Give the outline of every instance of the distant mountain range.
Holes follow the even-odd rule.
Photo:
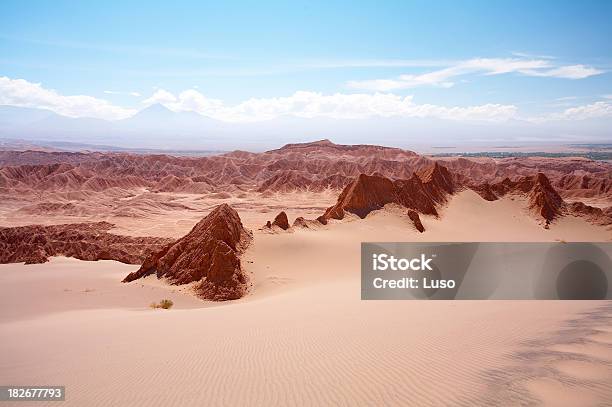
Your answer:
[[[166,148],[202,146],[207,135],[212,136],[222,123],[192,112],[173,112],[161,105],[157,104],[146,108],[130,118],[114,121],[90,118],[73,118],[60,115],[48,110],[5,106],[0,106],[0,136],[28,140],[41,140],[118,146],[123,147],[137,147]]]
[[[451,145],[488,145],[499,142],[521,144],[537,143],[546,144],[597,142],[605,141],[609,138],[607,123],[597,121],[536,125],[519,121],[506,122],[502,125],[494,122],[464,122],[427,118],[381,118],[357,119],[307,118],[287,116],[261,122],[232,123],[216,120],[194,112],[174,112],[160,104],[154,104],[125,119],[114,121],[91,118],[73,118],[60,115],[48,110],[0,105],[0,138],[110,146],[133,149],[194,150],[234,150],[263,151],[283,144],[315,139],[328,138],[340,143],[355,144],[359,143],[392,145],[398,147],[416,149],[420,146]],[[580,136],[588,130],[589,139]]]

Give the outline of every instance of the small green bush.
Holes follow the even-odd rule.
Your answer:
[[[164,299],[157,303],[154,302],[150,304],[150,308],[156,309],[159,308],[168,309],[172,307],[173,305],[173,301],[168,299]]]
[[[168,299],[162,299],[164,300],[160,301],[159,306],[164,309],[168,309],[172,307],[174,302]]]

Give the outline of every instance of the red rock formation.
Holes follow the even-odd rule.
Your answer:
[[[288,218],[285,212],[281,211],[275,218],[273,222],[272,221],[272,226],[277,226],[286,231],[289,227]]]
[[[433,166],[425,168],[418,173],[418,175],[422,182],[432,186],[432,190],[442,190],[448,194],[452,194],[456,191],[455,181],[452,175],[447,168],[441,165],[436,161]]]
[[[318,142],[287,145],[279,149],[260,153],[235,152],[216,156],[198,157],[174,157],[166,155],[142,155],[119,153],[66,153],[31,151],[0,151],[0,193],[23,193],[45,191],[104,191],[115,188],[123,189],[148,188],[152,191],[197,193],[222,192],[234,185],[274,192],[306,189],[317,191],[331,188],[340,190],[361,174],[382,176],[391,179],[410,179],[415,171],[424,183],[430,181],[450,193],[448,186],[459,185],[497,184],[505,178],[515,181],[520,177],[533,176],[539,171],[545,174],[560,195],[565,199],[572,200],[583,197],[605,199],[612,199],[612,167],[610,163],[583,159],[537,157],[492,159],[442,158],[432,159],[401,149],[367,145],[337,145],[326,139]],[[433,174],[433,162],[437,162],[454,174],[451,180],[444,178],[443,171]]]
[[[470,189],[474,190],[477,193],[484,199],[488,201],[494,201],[498,199],[498,197],[493,190],[490,184],[486,183],[479,185],[470,186]]]
[[[239,256],[248,245],[252,238],[251,233],[244,228],[237,212],[227,204],[222,204],[217,207],[207,216],[197,223],[189,233],[172,244],[168,245],[158,252],[148,257],[137,271],[129,274],[123,282],[129,282],[148,275],[156,274],[158,278],[164,278],[172,284],[178,285],[198,282],[195,288],[198,295],[205,299],[220,301],[237,299],[243,296],[247,290],[247,278],[242,270]]]
[[[587,205],[581,202],[572,202],[567,205],[570,213],[576,216],[581,216],[586,218],[593,223],[606,226],[612,225],[612,207],[610,207],[603,209]]]
[[[328,222],[327,218],[323,215],[320,216],[315,219],[321,224],[323,225],[327,225],[328,223]]]
[[[278,192],[287,192],[295,190],[307,189],[311,185],[312,181],[295,171],[283,171],[276,174],[262,183],[257,192],[273,191]]]
[[[353,213],[363,218],[372,211],[382,208],[384,205],[398,200],[393,182],[386,178],[378,176],[369,176],[362,173],[357,179],[346,187],[339,196],[337,204],[327,209],[324,216],[327,218],[342,219],[345,211]]]
[[[528,198],[529,209],[546,222],[546,227],[555,219],[562,216],[566,213],[570,213],[576,216],[582,217],[595,224],[602,225],[608,225],[612,224],[612,213],[607,213],[606,209],[602,209],[590,206],[578,201],[566,203],[546,175],[539,173],[533,176],[526,176],[513,180],[506,178],[500,182],[493,184],[485,183],[469,187],[488,200],[494,200],[508,194],[516,194],[524,196]],[[587,183],[591,181],[588,178],[583,182]]]
[[[505,177],[515,181],[520,178],[535,175],[541,171],[548,179],[563,199],[590,198],[596,197],[612,199],[612,165],[608,162],[569,157],[556,158],[548,157],[513,157],[499,159],[485,158],[468,159],[464,158],[447,158],[441,159],[449,170],[461,176],[464,184],[470,184],[479,185],[484,183],[495,184],[500,183]]]
[[[553,187],[547,177],[539,172],[528,195],[530,209],[542,216],[548,224],[556,218],[561,215],[564,203],[561,197]]]
[[[408,210],[407,214],[413,223],[415,227],[419,232],[424,233],[425,229],[421,222],[420,218],[417,212],[413,210]]]
[[[27,264],[47,262],[51,256],[66,256],[88,261],[101,260],[113,260],[130,264],[140,264],[148,255],[173,241],[169,239],[152,237],[135,237],[116,235],[107,232],[115,225],[105,222],[89,223],[66,224],[46,226],[36,225],[17,227],[8,227],[0,228],[0,263],[12,263],[23,262]]]
[[[321,224],[318,220],[306,219],[303,217],[297,217],[294,221],[292,227],[297,228],[311,229],[315,229],[320,228]]]
[[[96,194],[116,197],[112,211],[115,216],[147,216],[148,206],[156,212],[176,209],[162,206],[150,194],[146,196],[150,203],[118,200],[135,192],[140,195],[144,187],[153,192],[207,193],[209,198],[223,198],[227,192],[261,190],[265,197],[278,191],[287,192],[298,189],[321,191],[328,188],[346,191],[362,175],[388,179],[393,185],[393,193],[380,201],[380,196],[366,196],[359,191],[359,186],[346,196],[347,209],[362,216],[386,203],[394,202],[421,213],[436,215],[438,206],[461,185],[469,185],[485,199],[492,200],[509,193],[529,194],[534,187],[538,171],[545,175],[556,194],[568,202],[588,198],[598,202],[612,201],[612,164],[584,159],[535,157],[491,159],[485,158],[429,158],[401,149],[367,145],[338,145],[326,140],[313,143],[290,144],[279,149],[260,153],[235,152],[208,157],[174,157],[166,155],[142,155],[119,153],[75,153],[28,151],[0,151],[0,195],[19,201],[23,194],[37,199],[26,199],[22,213],[72,216],[90,213],[92,197]],[[533,210],[545,219],[559,217],[560,211],[557,199],[547,186],[531,195]],[[330,218],[342,218],[345,210],[343,204],[336,204],[318,221],[323,224]],[[42,193],[53,192],[54,197],[45,197],[45,203],[37,197]]]
[[[294,221],[293,223],[293,227],[309,228],[309,226],[305,218],[301,217],[297,217]]]
[[[453,193],[456,189],[452,176],[447,169],[436,163],[432,167],[424,171],[420,175],[414,174],[410,179],[402,179],[393,181],[387,178],[379,176],[370,176],[362,174],[342,191],[335,205],[327,209],[323,216],[326,219],[343,219],[345,212],[353,213],[363,218],[370,212],[381,208],[390,203],[395,203],[414,210],[418,212],[437,216],[436,206],[445,202],[449,194]]]
[[[612,197],[612,173],[606,177],[602,176],[594,176],[580,171],[582,175],[572,174],[564,175],[553,184],[557,190],[563,191],[565,197],[578,198],[583,197],[590,198],[600,196]]]
[[[274,219],[271,223],[271,221],[267,221],[264,227],[264,229],[272,229],[273,226],[276,226],[284,230],[285,230],[289,229],[289,225],[288,218],[285,212],[281,211]]]
[[[547,224],[551,222],[556,218],[562,215],[564,204],[563,200],[544,173],[539,173],[533,176],[522,177],[515,181],[513,181],[507,178],[500,182],[492,185],[486,183],[481,185],[470,187],[488,200],[494,200],[504,195],[514,193],[527,196],[529,204],[529,209],[545,220]]]

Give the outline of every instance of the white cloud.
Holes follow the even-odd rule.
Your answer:
[[[162,89],[158,89],[152,96],[144,100],[142,103],[148,106],[154,104],[159,103],[169,105],[177,102],[177,98],[171,93],[167,91]]]
[[[516,115],[517,108],[513,105],[487,104],[478,106],[454,107],[414,103],[411,96],[404,97],[386,93],[364,94],[347,94],[339,93],[327,95],[317,92],[299,91],[288,97],[262,98],[252,98],[233,106],[227,106],[220,100],[208,98],[196,90],[183,91],[177,96],[161,88],[151,97],[143,101],[146,105],[160,103],[174,111],[193,111],[215,119],[231,122],[252,122],[272,119],[283,116],[291,116],[307,118],[324,117],[338,119],[361,119],[375,117],[403,117],[436,118],[455,120],[482,120],[491,121],[506,120]]]
[[[560,116],[561,119],[572,120],[580,120],[596,118],[608,117],[612,117],[612,103],[600,101],[594,103],[586,105],[569,108],[563,111]]]
[[[553,56],[547,55],[538,55],[530,53],[524,52],[516,51],[511,53],[514,56],[524,58],[529,58],[548,59],[557,59]]]
[[[22,79],[11,79],[7,77],[0,77],[0,105],[8,105],[24,107],[47,109],[62,115],[72,117],[89,117],[105,119],[118,119],[128,117],[136,112],[133,110],[113,105],[106,100],[84,95],[78,95],[64,96],[53,90],[43,88],[40,84],[32,83]]]
[[[142,95],[138,92],[133,91],[127,92],[119,91],[105,90],[104,92],[105,94],[118,95],[124,95],[136,97],[140,97]]]
[[[612,103],[605,101],[599,101],[590,104],[571,107],[559,112],[552,113],[547,115],[529,118],[528,121],[535,123],[540,123],[552,121],[561,121],[572,120],[572,121],[593,119],[612,118]]]
[[[566,78],[571,79],[581,79],[603,73],[604,71],[584,65],[574,65],[555,67],[549,59],[499,58],[476,58],[457,63],[452,66],[442,69],[421,74],[408,74],[390,79],[378,79],[347,82],[347,86],[351,88],[375,91],[387,91],[412,88],[420,86],[435,86],[447,88],[454,85],[451,79],[462,75],[473,74],[495,75],[511,73],[518,73],[529,76]]]
[[[605,100],[586,105],[572,107],[556,113],[535,117],[519,115],[517,107],[513,105],[491,103],[471,106],[448,106],[416,103],[412,96],[403,96],[382,92],[349,94],[345,93],[325,94],[317,92],[299,91],[287,97],[251,98],[234,105],[227,105],[221,100],[208,97],[193,88],[175,94],[163,89],[157,89],[150,97],[142,101],[143,106],[160,103],[174,111],[192,111],[219,120],[230,122],[253,122],[273,119],[285,116],[307,118],[366,119],[375,117],[392,118],[426,118],[465,121],[489,121],[498,122],[516,119],[537,123],[559,120],[580,120],[604,118],[612,118],[612,102]],[[71,117],[92,117],[113,120],[132,116],[137,110],[114,105],[105,100],[85,95],[66,96],[25,80],[0,77],[0,105],[8,105],[49,109],[59,114]],[[416,78],[405,78],[402,80],[437,83],[443,86],[449,74],[445,69],[432,75]],[[504,71],[508,67],[500,67],[492,61],[474,61],[470,64],[481,66],[487,65],[490,74]]]
[[[604,71],[591,67],[579,64],[581,65],[576,65],[564,66],[548,70],[538,71],[534,70],[530,70],[522,73],[532,76],[547,77],[551,77],[571,79],[581,79],[600,74],[605,72]]]

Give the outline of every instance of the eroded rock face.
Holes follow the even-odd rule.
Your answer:
[[[281,211],[275,218],[273,222],[272,223],[273,226],[277,226],[284,230],[285,230],[289,229],[289,225],[288,218],[285,212]]]
[[[343,219],[346,211],[355,214],[362,218],[372,211],[379,209],[390,203],[395,203],[423,214],[438,215],[436,207],[446,201],[448,195],[454,193],[457,188],[452,176],[445,167],[435,163],[432,167],[418,174],[414,173],[410,179],[401,179],[393,181],[387,178],[376,175],[370,176],[362,174],[342,191],[335,205],[327,209],[323,216],[324,220],[333,219]]]
[[[474,186],[470,186],[470,189],[474,190],[477,193],[484,199],[488,201],[494,201],[498,199],[498,197],[493,190],[490,184],[486,183],[483,184]]]
[[[573,202],[567,205],[570,212],[571,213],[576,216],[580,216],[584,217],[593,223],[601,225],[606,226],[612,225],[612,206],[604,209],[590,206],[585,204],[581,202]]]
[[[539,217],[545,220],[547,224],[563,214],[564,206],[564,202],[562,198],[552,185],[549,179],[542,173],[536,174],[538,175],[522,177],[517,180],[513,181],[507,178],[498,183],[490,185],[488,183],[470,187],[475,191],[481,195],[484,199],[491,200],[495,200],[505,195],[514,193],[527,196],[529,204],[529,209]]]
[[[413,210],[409,210],[407,213],[409,217],[413,223],[415,227],[419,232],[424,233],[425,229],[421,222],[420,218],[417,212]]]
[[[530,209],[534,211],[540,215],[549,223],[562,214],[563,204],[564,204],[563,200],[551,184],[547,177],[543,173],[538,173],[533,183],[533,186],[529,192],[528,196]]]
[[[264,230],[267,229],[272,229],[274,225],[284,230],[288,230],[290,226],[288,221],[288,217],[284,211],[281,211],[274,219],[271,223],[271,221],[267,221],[263,228]]]
[[[94,223],[83,223],[52,225],[48,226],[36,225],[17,227],[6,227],[0,228],[0,263],[10,263],[25,262],[26,264],[43,263],[53,256],[66,256],[88,261],[103,260],[114,260],[129,264],[140,264],[148,256],[174,240],[165,238],[153,237],[135,237],[111,234],[107,232],[115,226],[107,222],[96,222]]]
[[[605,226],[612,224],[612,215],[604,209],[590,206],[578,201],[566,203],[547,176],[541,172],[536,175],[521,177],[513,181],[508,178],[491,185],[487,183],[470,187],[485,199],[490,200],[495,200],[508,194],[517,194],[527,197],[530,210],[539,218],[545,221],[546,227],[556,219],[566,214],[582,217],[592,223]],[[583,177],[582,182],[588,185],[591,180],[587,177]]]
[[[611,164],[603,161],[581,160],[570,158],[538,158],[536,167],[532,157],[512,157],[500,159],[469,159],[464,157],[431,159],[406,150],[372,145],[337,145],[325,139],[317,142],[286,145],[280,149],[259,153],[239,151],[206,157],[175,157],[157,154],[151,155],[116,153],[82,153],[27,151],[0,151],[0,194],[24,195],[37,191],[96,192],[118,189],[148,188],[152,191],[191,193],[210,193],[227,191],[255,185],[263,194],[297,190],[320,191],[328,189],[341,190],[361,174],[378,175],[394,179],[409,179],[415,171],[424,182],[434,163],[439,162],[452,173],[455,180],[461,179],[461,184],[471,185],[500,183],[504,178],[533,176],[536,171],[544,173],[563,198],[569,201],[582,198],[612,199],[612,187]],[[434,177],[439,184],[444,178]]]
[[[293,228],[312,229],[318,229],[322,226],[318,219],[304,219],[306,218],[300,216],[295,219],[292,225]]]
[[[293,228],[294,227],[308,228],[309,226],[307,220],[303,217],[298,217],[294,220],[293,224]]]
[[[164,278],[172,284],[178,285],[199,282],[195,287],[196,293],[203,298],[216,301],[231,300],[241,298],[247,292],[247,279],[241,267],[240,256],[252,240],[251,232],[244,228],[237,212],[227,204],[222,204],[217,207],[207,216],[197,223],[189,233],[146,259],[139,270],[129,274],[123,282],[129,282],[148,275],[155,274],[159,278]]]

